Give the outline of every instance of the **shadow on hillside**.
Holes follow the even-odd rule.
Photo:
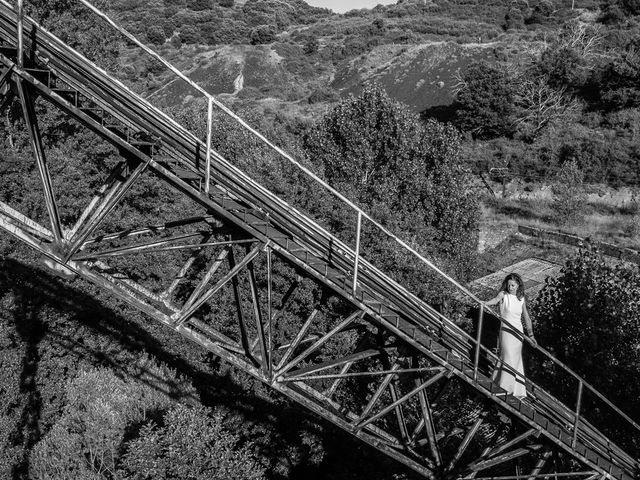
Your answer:
[[[228,374],[213,372],[216,361],[211,362],[208,352],[148,318],[119,304],[109,305],[112,300],[102,296],[94,287],[80,280],[69,283],[42,270],[11,259],[3,259],[0,263],[0,293],[11,296],[14,328],[17,336],[24,346],[19,389],[23,408],[17,425],[9,437],[17,445],[22,445],[25,455],[14,465],[12,479],[27,478],[29,469],[28,453],[46,431],[45,412],[51,417],[51,408],[63,408],[62,399],[52,406],[43,397],[42,386],[37,382],[39,369],[43,369],[46,381],[64,384],[74,375],[64,370],[60,378],[49,378],[50,373],[61,373],[45,362],[60,363],[64,357],[98,366],[108,367],[123,375],[130,375],[127,365],[133,356],[147,352],[190,380],[198,392],[201,402],[208,407],[222,406],[239,415],[250,431],[259,432],[254,440],[263,454],[272,462],[293,464],[292,474],[287,478],[296,478],[303,473],[306,478],[345,478],[342,473],[351,472],[350,478],[388,478],[402,467],[349,435],[281,397],[274,403],[257,387],[258,382],[241,374],[242,384]],[[314,453],[305,438],[305,431],[319,434],[325,455],[319,466],[304,461],[313,457]],[[269,478],[276,480],[288,477],[273,473]],[[268,435],[270,430],[277,433],[278,439]],[[145,381],[155,389],[159,386]],[[42,359],[44,350],[49,357]],[[99,337],[94,342],[89,336]]]
[[[459,104],[456,102],[448,105],[439,105],[428,108],[420,112],[420,116],[422,120],[433,119],[443,123],[454,122]]]

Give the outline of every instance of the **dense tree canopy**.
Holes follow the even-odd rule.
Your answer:
[[[498,136],[511,136],[515,130],[513,123],[515,113],[514,98],[516,91],[516,85],[513,78],[504,66],[498,65],[492,65],[484,61],[472,63],[464,72],[462,78],[463,85],[457,96],[459,106],[457,114],[458,122],[462,129],[472,132],[477,138],[492,138]]]
[[[638,418],[640,411],[637,400],[640,395],[640,384],[632,380],[640,377],[640,271],[637,266],[621,264],[614,265],[600,254],[590,251],[583,251],[566,263],[560,276],[550,282],[540,294],[533,307],[540,344],[545,346],[563,361],[602,392],[607,392],[607,397],[633,418]],[[603,409],[600,414],[604,431],[616,431],[622,423],[620,418]],[[555,381],[555,386],[561,388],[571,396],[575,396],[576,382],[572,379],[564,381]],[[629,438],[630,441],[639,442],[640,438]],[[553,372],[547,370],[545,376]]]
[[[428,254],[451,262],[452,271],[463,276],[477,245],[478,206],[469,189],[468,179],[459,161],[460,137],[453,127],[444,125],[432,120],[424,124],[405,106],[390,99],[380,87],[368,86],[360,96],[346,99],[324,117],[306,138],[305,146],[311,160],[322,167],[329,183],[368,210],[380,221],[405,238],[412,238]],[[403,262],[387,254],[379,252],[380,262],[394,264],[394,270],[402,270]]]

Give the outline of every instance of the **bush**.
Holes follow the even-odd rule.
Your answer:
[[[189,0],[187,3],[187,7],[195,11],[201,11],[208,10],[212,8],[214,4],[213,0]]]
[[[180,38],[182,43],[191,44],[199,43],[202,41],[201,37],[201,33],[196,25],[182,25],[180,31]]]
[[[511,8],[505,16],[505,29],[509,30],[510,29],[517,29],[523,27],[524,25],[525,18],[521,10],[515,8]]]
[[[584,219],[586,196],[583,185],[584,181],[584,173],[578,166],[577,161],[569,161],[562,164],[552,188],[554,195],[554,205],[559,223],[577,223]]]
[[[417,246],[427,254],[451,261],[451,271],[464,276],[477,245],[478,207],[468,188],[467,177],[461,169],[459,160],[460,138],[455,129],[432,120],[424,124],[405,106],[390,99],[379,86],[367,86],[359,97],[351,97],[343,101],[320,121],[305,138],[305,144],[309,157],[318,163],[330,184],[357,203],[373,212],[374,216],[404,237],[415,238]],[[389,252],[376,238],[369,237],[370,258],[374,256],[382,267],[408,281],[415,266],[415,259],[403,257],[404,253],[400,251]],[[338,226],[343,219],[334,219]]]
[[[516,111],[514,105],[514,98],[516,91],[516,83],[504,66],[491,64],[482,61],[470,64],[462,74],[462,85],[456,96],[459,105],[456,113],[458,125],[464,130],[471,132],[475,137],[484,139],[502,136],[511,137],[515,131],[514,122],[514,115]]]
[[[175,23],[171,20],[165,20],[162,24],[162,29],[166,38],[170,38],[173,34],[174,30],[175,31],[176,27]]]
[[[640,54],[635,47],[631,46],[621,53],[619,57],[615,59],[605,66],[601,74],[600,83],[600,95],[603,108],[610,110],[628,108],[636,108],[640,107]]]
[[[307,38],[303,46],[303,53],[306,55],[310,55],[319,51],[319,43],[316,37],[311,36]]]
[[[184,406],[177,406],[166,413],[162,419],[163,427],[152,423],[143,427],[138,438],[129,443],[122,464],[123,478],[130,480],[152,479],[157,480],[183,479],[204,480],[257,480],[264,479],[264,469],[258,461],[251,443],[239,445],[241,440],[237,433],[225,428],[225,415],[218,410],[214,411],[203,407],[191,408]]]
[[[640,271],[637,266],[613,265],[597,252],[581,251],[577,256],[567,261],[559,277],[551,281],[541,292],[532,307],[536,324],[538,341],[598,389],[632,418],[640,416],[640,383],[628,380],[640,377],[640,301]],[[628,432],[621,429],[620,417],[610,415],[606,409],[595,410],[591,412],[605,433],[617,435],[618,440]],[[556,386],[575,398],[576,383],[557,381]],[[640,444],[637,437],[627,436],[623,441],[635,449],[632,455],[637,455]],[[589,408],[588,403],[583,402],[583,407]],[[547,369],[545,375],[552,375]]]
[[[336,102],[339,98],[339,94],[334,90],[328,87],[322,87],[315,90],[309,95],[308,100],[308,104],[325,103]]]
[[[545,50],[534,66],[532,74],[536,76],[546,78],[549,85],[555,88],[567,88],[575,91],[583,87],[588,79],[589,69],[584,58],[575,50],[569,47],[553,47]]]
[[[249,37],[251,45],[259,45],[266,44],[270,43],[274,41],[276,37],[276,29],[274,25],[261,25],[251,30]]]
[[[174,372],[165,367],[153,364],[148,357],[143,357],[133,370],[139,371],[137,380],[119,378],[112,370],[98,369],[81,373],[66,386],[66,405],[61,417],[34,448],[29,459],[33,477],[38,478],[74,479],[79,478],[87,479],[100,478],[105,474],[115,472],[122,444],[129,429],[161,411],[169,409],[173,404],[170,394],[179,392],[196,396],[193,387],[177,379]]]
[[[154,24],[147,27],[146,34],[148,41],[156,45],[161,45],[165,40],[165,33],[162,27],[158,25]]]

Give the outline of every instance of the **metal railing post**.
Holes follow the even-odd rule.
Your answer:
[[[210,95],[208,98],[208,111],[206,147],[205,182],[204,189],[205,193],[209,193],[210,185],[210,177],[211,155],[212,128],[213,104],[213,99]]]
[[[478,321],[478,329],[476,339],[476,346],[474,360],[474,381],[477,381],[479,361],[480,350],[481,346],[481,338],[483,326],[484,309],[484,305],[480,303],[480,307]]]
[[[23,53],[24,49],[23,42],[23,19],[24,15],[23,6],[23,0],[17,0],[17,60],[17,64],[19,68],[23,68]]]
[[[360,252],[359,254],[360,248],[361,227],[362,223],[362,212],[358,211],[357,221],[356,240],[354,267],[352,291],[355,296],[356,291],[356,287],[358,274],[359,260]]]
[[[580,414],[582,399],[583,387],[583,383],[580,378],[579,383],[575,417],[575,422],[573,428],[574,432],[573,430],[572,448],[575,448],[576,443],[577,439],[578,427],[578,423],[580,418]]]

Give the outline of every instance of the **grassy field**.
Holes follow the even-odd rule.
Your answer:
[[[482,196],[482,214],[479,250],[481,254],[481,264],[479,268],[478,277],[526,258],[535,257],[561,263],[577,252],[575,247],[528,237],[518,233],[518,225],[525,225],[543,229],[562,232],[597,241],[608,242],[619,246],[640,250],[640,208],[636,193],[627,188],[618,190],[602,187],[590,187],[583,208],[583,217],[574,223],[560,222],[557,217],[551,188],[544,186],[523,188],[512,184],[507,184],[504,192],[500,184],[491,184],[498,197],[494,197],[488,193]]]

